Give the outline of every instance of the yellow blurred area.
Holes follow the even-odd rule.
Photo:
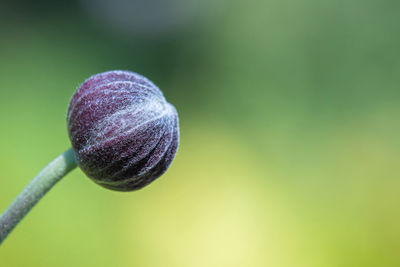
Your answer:
[[[336,147],[336,155],[327,154],[327,159],[319,159],[318,167],[297,168],[303,171],[282,170],[257,158],[244,140],[232,133],[233,129],[213,121],[204,122],[199,119],[196,124],[182,129],[182,145],[171,169],[160,179],[144,190],[132,193],[109,192],[96,186],[78,170],[59,184],[21,224],[10,237],[2,248],[2,257],[13,266],[24,265],[27,257],[33,266],[53,265],[64,266],[94,264],[98,266],[321,266],[335,266],[347,264],[373,266],[383,261],[389,265],[392,261],[387,255],[396,255],[394,251],[383,249],[389,244],[394,250],[399,247],[400,231],[394,222],[399,221],[397,197],[399,182],[381,171],[389,167],[398,168],[381,158],[390,155],[390,150],[366,134],[354,132],[356,136],[363,136],[358,142],[350,142],[351,134],[340,135],[340,131],[325,137],[333,142],[323,148],[331,151]],[[379,149],[376,153],[381,156],[371,158],[362,149]],[[302,179],[296,186],[285,186],[284,181]],[[299,159],[300,163],[309,164],[308,160]],[[54,255],[48,255],[45,251],[54,251]],[[21,251],[27,256],[19,258]],[[322,148],[309,148],[317,151]],[[307,157],[313,157],[311,152]]]

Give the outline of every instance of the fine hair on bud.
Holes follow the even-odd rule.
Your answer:
[[[174,106],[167,102],[159,88],[146,78],[136,73],[128,71],[110,71],[91,76],[78,87],[70,102],[67,115],[68,133],[78,164],[85,174],[98,184],[109,189],[121,191],[130,191],[140,189],[153,181],[165,172],[170,165],[178,148],[179,138],[179,129],[177,112]]]

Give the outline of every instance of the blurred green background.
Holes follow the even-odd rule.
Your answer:
[[[128,69],[147,76],[161,88],[169,101],[178,108],[181,126],[181,145],[172,166],[164,176],[142,190],[129,193],[111,192],[96,185],[76,169],[47,194],[0,247],[0,267],[29,266],[121,266],[226,267],[400,266],[400,119],[400,2],[393,0],[343,0],[331,1],[309,0],[251,0],[243,1],[157,0],[1,1],[0,5],[0,211],[4,210],[31,179],[51,160],[69,147],[65,118],[68,103],[76,87],[91,74],[113,69]]]

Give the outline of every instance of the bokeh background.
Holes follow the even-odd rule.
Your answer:
[[[31,179],[51,160],[69,147],[65,118],[68,103],[76,87],[91,74],[113,69],[128,69],[143,74],[155,82],[179,111],[181,126],[181,145],[172,166],[164,176],[142,190],[129,193],[111,192],[96,185],[79,170],[74,171],[53,188],[12,233],[0,248],[0,267],[29,266],[118,266],[229,267],[400,266],[400,49],[400,2],[395,0],[340,0],[332,1],[310,0],[104,0],[56,1],[0,0],[0,210],[4,210]]]

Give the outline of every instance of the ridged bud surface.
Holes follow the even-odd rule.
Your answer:
[[[86,80],[77,90],[71,100],[68,110],[67,120],[69,136],[79,165],[86,175],[99,184],[106,188],[120,191],[129,191],[139,189],[153,181],[166,171],[174,157],[179,143],[179,133],[178,116],[174,107],[166,101],[161,91],[150,81],[141,75],[127,71],[110,71],[95,75]]]

